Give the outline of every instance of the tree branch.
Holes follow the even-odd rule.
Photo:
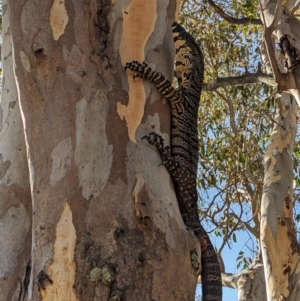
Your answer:
[[[272,14],[268,11],[272,9],[269,7],[263,7],[261,0],[259,0],[262,16],[264,27],[264,40],[265,46],[269,61],[276,83],[278,84],[280,89],[282,89],[283,84],[285,83],[285,79],[283,74],[280,72],[275,55],[274,49],[272,41],[272,34],[277,24],[278,20],[280,16],[282,5],[282,0],[278,0],[276,4],[275,12],[273,12],[274,17],[272,21],[270,23],[270,20],[266,20],[265,13],[269,15],[271,15]],[[269,3],[266,5],[270,5],[274,3]],[[267,26],[267,22],[272,24],[268,25]]]
[[[238,274],[226,273],[222,273],[222,284],[226,287],[227,287],[231,288],[236,289],[238,288],[237,281],[238,283],[239,276]]]
[[[300,8],[300,2],[298,2],[295,7],[292,8],[289,14],[289,16],[294,15],[296,16],[295,12]]]
[[[262,23],[260,19],[248,18],[247,17],[243,18],[235,18],[227,14],[218,6],[211,0],[207,0],[207,1],[212,8],[223,18],[230,23],[235,24],[251,24],[262,25]]]
[[[271,25],[272,27],[271,26],[272,31],[272,33],[277,26],[281,18],[282,9],[283,5],[283,0],[278,0],[276,7],[275,13],[274,15],[274,19]]]
[[[238,76],[229,77],[223,78],[218,78],[215,80],[206,84],[203,84],[202,89],[204,91],[214,91],[220,87],[226,86],[229,85],[242,85],[252,83],[262,82],[272,86],[276,86],[277,85],[272,75],[268,75],[259,71],[255,73],[248,73],[248,72],[242,75]]]
[[[229,111],[230,120],[230,124],[233,131],[236,136],[238,132],[235,123],[235,114],[233,106],[231,100],[226,98],[225,96],[217,91],[214,92],[227,103]]]

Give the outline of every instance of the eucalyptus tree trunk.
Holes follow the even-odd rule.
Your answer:
[[[2,1],[3,8],[2,31],[3,42],[2,47],[2,68],[4,75],[2,89],[2,98],[0,104],[0,300],[20,300],[18,297],[23,295],[25,285],[28,278],[28,272],[30,267],[32,206],[31,201],[28,166],[26,155],[26,150],[24,134],[18,100],[17,84],[13,69],[12,40],[9,23],[9,12],[7,9],[7,1]]]
[[[261,246],[264,268],[268,301],[283,300],[299,300],[299,246],[294,229],[293,214],[293,164],[292,159],[293,147],[296,133],[298,114],[298,106],[300,102],[300,66],[299,61],[300,45],[299,20],[293,15],[295,12],[293,0],[287,1],[283,4],[282,0],[269,0],[262,3],[263,10],[262,19],[265,29],[265,37],[264,44],[268,58],[268,63],[280,90],[288,92],[283,94],[277,105],[276,120],[269,145],[264,156],[265,172],[261,211]],[[275,48],[275,43],[279,45],[280,50]]]
[[[299,268],[299,249],[294,229],[293,214],[293,192],[294,184],[292,156],[297,124],[297,105],[294,99],[291,95],[284,93],[277,105],[276,121],[264,159],[265,165],[265,171],[264,184],[261,208],[261,243],[265,275],[268,300],[297,300],[299,293],[299,274],[297,271]]]
[[[169,109],[152,85],[139,79],[133,80],[131,72],[125,73],[123,67],[127,61],[145,59],[171,80],[173,67],[173,46],[171,25],[175,18],[176,1],[139,0],[125,1],[92,0],[20,1],[3,1],[4,35],[4,87],[1,105],[1,174],[0,217],[1,221],[0,300],[69,300],[193,300],[198,271],[191,265],[190,252],[195,249],[200,257],[199,243],[186,229],[182,221],[170,178],[156,150],[140,140],[142,136],[154,130],[169,140]]]

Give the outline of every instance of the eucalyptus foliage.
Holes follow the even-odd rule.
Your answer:
[[[276,87],[260,82],[236,85],[230,85],[230,77],[245,75],[259,71],[267,73],[266,69],[261,60],[259,49],[263,33],[263,25],[254,23],[259,23],[259,1],[233,1],[213,1],[234,23],[227,21],[206,1],[197,1],[189,0],[182,3],[179,20],[197,40],[205,56],[205,83],[210,83],[220,78],[228,78],[228,84],[213,91],[206,91],[202,92],[199,114],[200,163],[199,168],[199,206],[201,210],[200,215],[206,222],[207,229],[221,237],[223,242],[219,249],[220,253],[226,245],[232,246],[237,239],[236,231],[246,231],[250,238],[246,247],[247,251],[247,257],[242,249],[237,259],[237,268],[247,268],[260,251],[257,242],[259,238],[259,207],[262,190],[264,169],[263,164],[263,157],[271,130],[275,122],[274,117],[276,106],[276,101],[280,96]],[[295,181],[299,187],[300,181],[299,167],[300,153],[300,148],[297,144],[294,154],[295,164]],[[299,190],[295,189],[294,201],[299,202]],[[242,18],[249,18],[248,24],[238,24]],[[296,219],[300,217],[295,206],[296,210],[295,215]]]

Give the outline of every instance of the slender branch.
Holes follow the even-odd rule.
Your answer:
[[[253,219],[253,217],[247,221],[243,222],[244,221],[239,220],[240,225],[241,225],[247,229],[256,239],[258,235],[258,234],[254,229],[254,228],[250,226],[250,224]],[[239,216],[238,216],[233,212],[228,215],[235,218],[238,220],[239,218]]]
[[[259,184],[259,182],[256,176],[250,172],[250,171],[248,167],[244,169],[245,178],[246,178],[248,182],[249,180],[252,184],[257,185]],[[247,185],[247,189],[249,194],[253,195],[253,188],[252,190],[251,185]]]
[[[230,124],[233,131],[236,136],[237,134],[237,129],[235,123],[235,117],[234,119],[235,114],[233,106],[231,100],[226,98],[225,96],[217,91],[214,92],[227,103],[229,111],[230,120]]]
[[[294,6],[296,7],[293,7],[289,13],[289,16],[293,15],[296,16],[298,15],[294,13],[300,8],[300,2],[299,2]]]
[[[280,87],[282,85],[283,77],[278,67],[277,61],[276,59],[272,41],[271,36],[273,32],[274,28],[276,15],[278,14],[278,9],[280,5],[276,6],[277,11],[274,13],[276,14],[270,26],[267,26],[265,18],[263,4],[262,6],[261,0],[259,0],[262,16],[264,27],[264,41],[268,57],[276,83],[278,83]],[[280,3],[283,0],[279,0]]]
[[[232,213],[228,213],[227,218],[227,228],[228,234],[227,232],[226,236],[228,239],[224,240],[222,244],[219,248],[219,252],[221,253],[223,249],[228,242],[228,240],[237,229],[240,224],[241,222],[242,224],[241,218],[243,213],[243,209],[241,205],[241,212],[239,217],[234,214],[234,216]],[[237,219],[235,226],[233,227],[229,230],[229,226],[228,223],[231,216],[232,218],[232,216]]]
[[[262,82],[272,86],[276,86],[277,85],[272,75],[268,75],[259,71],[255,73],[248,73],[248,72],[242,75],[238,76],[222,78],[218,78],[215,80],[206,84],[204,84],[202,90],[205,91],[214,91],[220,87],[226,86],[229,85],[240,85],[252,83]]]
[[[224,192],[224,189],[221,189],[216,195],[215,194],[213,198],[210,202],[208,208],[205,209],[205,211],[199,210],[200,215],[204,218],[205,214],[207,216],[209,215],[207,214],[210,210],[215,202],[216,198],[222,193]],[[223,209],[224,208],[217,208],[219,209],[214,212],[220,213]],[[213,219],[214,217],[214,213],[213,216],[210,218]]]
[[[272,31],[273,33],[273,31],[277,26],[281,18],[282,8],[283,4],[283,0],[278,0],[277,3],[275,12],[274,19],[271,25],[272,27],[271,26]]]
[[[262,23],[260,19],[248,18],[247,17],[241,18],[235,18],[227,14],[218,6],[211,0],[207,0],[207,1],[214,10],[223,18],[230,23],[235,24],[251,24],[262,25]]]

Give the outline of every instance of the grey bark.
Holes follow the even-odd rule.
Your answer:
[[[14,278],[30,274],[27,293],[17,299],[21,289],[12,280],[5,283],[5,290],[11,292],[2,300],[116,300],[193,300],[198,271],[191,266],[190,250],[196,250],[200,261],[201,252],[197,240],[185,228],[181,218],[170,178],[156,151],[140,140],[142,136],[154,130],[162,134],[168,142],[169,124],[169,109],[152,86],[140,80],[133,81],[132,74],[126,74],[122,66],[131,59],[146,60],[171,79],[173,67],[173,44],[171,34],[171,24],[174,19],[176,5],[175,1],[110,1],[106,0],[78,1],[53,1],[41,2],[27,1],[9,1],[6,7],[11,35],[15,80],[17,84],[27,151],[27,161],[29,168],[25,177],[27,192],[29,181],[31,194],[27,199],[32,201],[18,215],[29,224],[32,217],[32,228],[22,227],[19,235],[27,233],[32,240],[30,273],[22,261],[16,269],[9,268]],[[28,255],[28,249],[20,247],[20,239],[16,243],[21,257]],[[8,248],[0,257],[6,256],[9,252]],[[7,158],[3,155],[3,163],[7,164]],[[10,186],[8,190],[12,195],[14,191]],[[8,168],[3,174],[7,177]],[[5,226],[6,233],[11,229]]]
[[[3,74],[2,91],[2,95],[0,105],[0,257],[0,300],[19,300],[24,295],[24,291],[27,283],[26,270],[30,265],[31,235],[31,218],[32,212],[29,181],[28,165],[26,157],[26,149],[22,121],[19,106],[19,99],[13,70],[11,29],[9,23],[9,11],[7,8],[7,1],[3,1],[3,19],[2,30],[3,34],[2,61]]]

